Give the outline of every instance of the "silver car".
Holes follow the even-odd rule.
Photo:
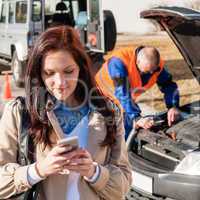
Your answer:
[[[180,119],[170,127],[167,124],[167,116],[165,112],[152,117],[154,118],[155,126],[149,130],[141,129],[135,132],[133,132],[128,141],[128,152],[130,161],[132,165],[133,182],[132,187],[126,199],[144,200],[149,199],[161,200],[165,199],[184,200],[200,200],[200,169],[198,165],[200,161],[200,157],[198,158],[200,154],[200,100],[180,107],[181,115]],[[191,9],[176,7],[158,7],[141,12],[141,18],[156,20],[159,24],[169,35],[183,56],[190,69],[199,83],[200,79],[200,12]],[[182,166],[183,171],[177,171],[178,166]],[[197,162],[197,168],[195,171],[194,168]],[[188,172],[190,167],[192,167],[192,171]],[[192,162],[194,159],[196,163]]]

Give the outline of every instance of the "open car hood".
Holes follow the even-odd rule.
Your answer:
[[[200,84],[200,12],[191,9],[180,7],[157,7],[151,9],[142,11],[140,14],[141,18],[153,19],[157,21],[161,26],[169,35],[181,53],[191,70],[193,74]]]

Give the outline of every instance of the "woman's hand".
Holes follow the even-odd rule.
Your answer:
[[[92,158],[90,154],[87,150],[78,148],[80,149],[75,150],[71,152],[66,155],[66,159],[71,161],[69,163],[65,164],[64,169],[68,169],[68,170],[77,172],[78,173],[82,176],[86,176],[87,178],[91,178],[94,174],[96,169],[96,165],[94,165]]]
[[[59,173],[63,170],[65,165],[70,161],[66,159],[67,155],[71,153],[68,152],[70,151],[72,147],[68,145],[62,146],[64,145],[57,145],[48,153],[45,159],[36,163],[36,167],[38,174],[42,177],[46,177],[50,175]]]

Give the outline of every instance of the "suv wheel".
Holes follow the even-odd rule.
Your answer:
[[[11,67],[13,74],[13,79],[15,83],[16,86],[19,87],[23,87],[24,83],[23,78],[23,62],[19,61],[19,59],[18,59],[16,51],[15,50],[12,58]]]
[[[117,37],[117,32],[115,19],[111,11],[109,10],[105,10],[103,11],[104,17],[104,34],[105,46],[105,50],[106,52],[109,51],[113,50],[115,46]]]

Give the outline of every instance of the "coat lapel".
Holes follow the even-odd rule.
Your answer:
[[[98,152],[101,150],[106,149],[105,147],[101,147],[100,144],[102,143],[106,136],[107,131],[106,130],[105,120],[104,117],[98,112],[94,111],[90,113],[89,118],[89,122],[88,127],[89,125],[88,142],[87,149],[93,157],[94,161],[101,160],[98,155]]]

